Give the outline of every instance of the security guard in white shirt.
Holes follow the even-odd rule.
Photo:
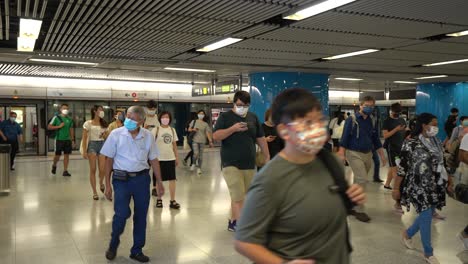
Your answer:
[[[134,200],[134,244],[131,250],[130,258],[140,262],[148,262],[149,258],[143,254],[142,249],[145,244],[146,234],[147,216],[150,200],[150,188],[151,178],[149,174],[149,161],[156,175],[158,189],[158,193],[164,194],[164,188],[161,182],[161,176],[158,158],[159,154],[155,141],[151,134],[148,130],[141,127],[145,119],[145,112],[143,108],[139,106],[133,106],[128,109],[125,121],[123,127],[113,130],[107,139],[100,153],[107,157],[106,164],[106,189],[105,194],[108,200],[112,200],[111,174],[112,173],[112,184],[114,188],[114,209],[115,213],[113,218],[111,239],[109,247],[106,253],[106,258],[111,261],[116,257],[117,249],[120,242],[120,236],[123,232],[125,227],[126,221],[131,215],[131,211],[129,206],[132,196]]]

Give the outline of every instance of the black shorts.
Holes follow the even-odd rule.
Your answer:
[[[57,155],[61,155],[63,151],[64,154],[71,154],[72,150],[72,141],[70,140],[56,140],[55,143],[55,154]]]
[[[389,163],[389,167],[395,167],[397,166],[396,161],[398,159],[400,159],[401,152],[399,151],[397,151],[387,146],[385,149],[386,149],[387,154]]]
[[[175,160],[171,161],[159,161],[160,165],[160,166],[162,181],[167,181],[176,180],[176,169]]]
[[[339,141],[340,143],[340,139],[332,139],[333,143],[334,148],[335,147],[339,147],[340,146]]]

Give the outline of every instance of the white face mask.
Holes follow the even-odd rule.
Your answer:
[[[168,118],[162,118],[161,121],[162,125],[169,125],[170,119]]]
[[[99,113],[99,117],[102,118],[106,117],[105,116],[105,112],[101,111]]]
[[[250,107],[244,106],[235,106],[235,113],[240,116],[243,117],[245,117],[247,115],[249,108]]]
[[[17,121],[16,120],[16,118],[14,117],[10,117],[10,121],[13,122]]]
[[[152,115],[151,116],[156,114],[156,110],[148,110],[147,113],[148,115]]]
[[[426,135],[430,137],[434,137],[438,134],[439,130],[440,129],[436,126],[429,126],[429,130],[427,132],[426,130]]]
[[[198,115],[198,119],[203,119],[205,116],[206,115],[200,114]]]
[[[64,115],[68,115],[69,111],[68,109],[63,109],[62,111],[61,109],[61,113]]]

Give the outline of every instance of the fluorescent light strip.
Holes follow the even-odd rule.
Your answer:
[[[356,56],[364,54],[371,53],[379,51],[378,49],[366,49],[368,50],[363,50],[354,52],[337,55],[329,57],[323,58],[323,60],[332,60],[339,59],[347,57]]]
[[[468,35],[468,30],[464,30],[466,31],[457,32],[448,34],[446,34],[446,36],[451,37],[459,37],[463,36]]]
[[[22,38],[26,38],[37,39],[39,35],[42,22],[41,20],[27,19],[21,18],[20,21],[20,30],[19,35],[18,37]]]
[[[425,76],[423,77],[413,78],[416,79],[420,80],[427,79],[442,78],[449,77],[446,75],[438,75],[434,76]]]
[[[428,67],[433,66],[445,65],[450,64],[454,64],[459,63],[468,62],[468,59],[460,59],[462,60],[457,60],[441,62],[428,64],[423,64],[422,66]]]
[[[214,70],[200,69],[186,68],[167,67],[163,68],[166,70],[179,71],[196,72],[206,72],[208,73],[217,72]]]
[[[294,13],[290,15],[284,16],[283,19],[294,20],[302,20],[315,15],[325,12],[352,2],[357,1],[355,0],[327,0],[303,9]]]
[[[352,81],[362,81],[363,79],[354,78],[350,78],[338,77],[339,78],[335,78],[335,80],[339,80]]]
[[[32,38],[26,38],[18,37],[17,40],[17,51],[28,52],[32,52],[34,49],[36,40]]]
[[[97,63],[88,62],[80,61],[72,61],[60,60],[46,59],[42,59],[30,58],[32,59],[28,59],[29,61],[40,62],[53,63],[66,64],[70,64],[87,65],[96,66],[99,64]]]
[[[407,81],[394,81],[394,83],[401,84],[416,84],[419,82]]]
[[[227,46],[233,44],[242,40],[241,38],[233,38],[230,37],[223,39],[214,43],[210,44],[199,49],[197,49],[197,51],[202,52],[208,52]]]

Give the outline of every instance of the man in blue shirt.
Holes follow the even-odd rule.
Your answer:
[[[143,254],[142,249],[145,244],[146,236],[147,214],[150,201],[150,188],[151,178],[149,172],[149,162],[156,176],[158,194],[164,195],[164,188],[161,179],[161,173],[158,159],[159,155],[155,140],[150,131],[146,129],[142,128],[145,118],[145,112],[143,108],[139,106],[132,106],[128,110],[123,126],[112,131],[101,150],[101,154],[107,157],[106,162],[106,187],[105,194],[107,199],[112,200],[111,174],[112,172],[112,185],[114,189],[114,209],[115,213],[113,217],[111,239],[109,247],[106,253],[106,257],[109,261],[115,259],[120,241],[120,236],[123,232],[125,227],[126,221],[131,215],[130,202],[133,197],[134,203],[134,214],[133,218],[134,224],[133,234],[134,242],[131,252],[130,258],[143,263],[148,262],[149,258]]]
[[[378,132],[377,123],[372,115],[375,104],[375,99],[370,96],[365,96],[361,102],[360,107],[360,111],[355,113],[355,117],[352,116],[346,120],[340,145],[340,149],[338,153],[342,158],[347,160],[353,172],[355,182],[361,185],[365,188],[368,180],[368,175],[372,167],[372,151],[376,149],[382,161],[382,166],[385,166],[386,162],[382,146]],[[362,212],[363,208],[358,206],[361,212],[353,211],[353,215],[360,221],[365,222],[369,222],[371,219],[366,213]]]
[[[19,147],[18,141],[23,142],[22,132],[22,128],[20,126],[16,121],[17,115],[15,112],[10,112],[10,117],[0,123],[0,135],[2,143],[9,144],[11,145],[10,160],[10,169],[14,171],[14,160],[18,151]]]

